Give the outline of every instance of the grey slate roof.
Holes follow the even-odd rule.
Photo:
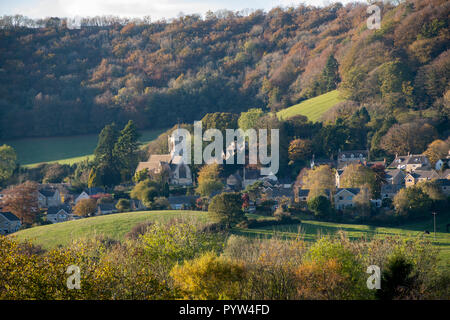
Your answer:
[[[0,215],[3,215],[7,220],[12,221],[20,221],[20,220],[17,216],[10,212],[0,212]]]

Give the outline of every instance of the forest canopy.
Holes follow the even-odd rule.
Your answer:
[[[301,6],[273,9],[268,12],[254,10],[246,13],[229,11],[209,12],[204,17],[189,15],[170,20],[128,19],[109,17],[83,18],[80,28],[69,28],[64,19],[54,18],[34,20],[21,16],[2,16],[0,20],[0,139],[34,136],[52,136],[99,132],[105,125],[114,122],[122,126],[132,119],[138,129],[170,127],[179,122],[189,123],[213,112],[239,113],[254,108],[275,111],[336,88],[350,101],[366,107],[371,116],[391,114],[399,122],[426,115],[438,126],[448,120],[450,63],[448,19],[450,4],[447,0],[407,0],[396,6],[389,4],[382,5],[381,30],[367,30],[367,5],[354,3],[344,6],[338,3],[323,7]]]

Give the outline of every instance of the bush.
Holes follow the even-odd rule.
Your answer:
[[[209,252],[196,259],[190,261],[186,261],[183,265],[176,265],[173,269],[170,274],[173,279],[175,284],[181,291],[184,299],[242,299],[242,291],[241,289],[245,282],[245,269],[243,263],[227,259],[222,257],[218,257],[215,253]]]

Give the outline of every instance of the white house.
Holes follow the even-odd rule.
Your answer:
[[[54,223],[57,223],[67,221],[72,219],[72,216],[71,211],[69,206],[65,205],[63,205],[59,206],[49,207],[47,213],[47,221]]]
[[[21,223],[19,218],[10,212],[0,212],[0,234],[6,235],[17,231],[20,229]]]
[[[80,200],[85,199],[89,199],[90,197],[86,191],[83,191],[75,200],[75,204],[77,204]]]

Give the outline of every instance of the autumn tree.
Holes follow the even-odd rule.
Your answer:
[[[290,142],[288,151],[289,153],[289,160],[294,161],[305,161],[311,158],[311,157],[313,150],[313,145],[311,140],[307,139],[295,139]]]
[[[9,188],[4,191],[4,195],[0,203],[4,211],[9,211],[16,215],[20,219],[22,224],[32,224],[35,220],[39,211],[38,202],[38,187],[37,183],[31,181],[27,181],[23,183]]]
[[[394,124],[381,140],[380,144],[382,149],[393,155],[397,154],[407,154],[408,152],[417,154],[423,152],[428,144],[436,138],[436,129],[428,123],[414,122],[410,122],[402,124]]]
[[[221,168],[218,164],[208,164],[203,166],[200,170],[198,174],[198,185],[196,189],[196,192],[203,196],[211,196],[214,192],[222,190],[223,186],[220,178]]]
[[[438,139],[437,139],[428,145],[428,148],[424,151],[424,155],[426,155],[432,165],[434,165],[439,159],[444,158],[448,155],[450,148],[450,138],[445,141]]]
[[[79,216],[82,217],[92,216],[95,213],[97,209],[97,202],[96,200],[92,198],[87,198],[89,199],[82,199],[78,201],[74,208],[74,213]]]
[[[345,188],[356,188],[369,187],[372,194],[376,192],[377,182],[375,172],[369,168],[361,164],[349,164],[344,170],[340,178],[340,187]]]
[[[335,176],[333,170],[327,165],[323,165],[316,167],[312,170],[307,171],[303,179],[303,189],[310,189],[309,193],[308,198],[313,198],[319,195],[326,195],[326,190],[330,190],[332,193],[335,189]]]

